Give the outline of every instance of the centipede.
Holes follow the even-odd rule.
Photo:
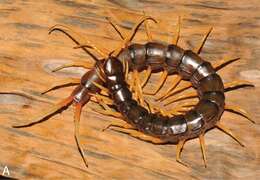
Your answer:
[[[79,64],[74,63],[61,66],[52,71],[56,71],[70,67],[83,67],[89,70],[80,79],[56,85],[43,92],[43,94],[56,89],[67,86],[76,85],[76,87],[68,97],[62,100],[49,109],[42,112],[35,117],[32,117],[27,124],[18,124],[11,126],[14,128],[25,128],[42,122],[48,119],[53,115],[65,109],[73,103],[75,107],[74,114],[74,136],[80,154],[86,167],[88,167],[88,163],[85,156],[80,141],[79,131],[80,119],[82,109],[89,101],[94,100],[103,107],[102,114],[120,117],[120,121],[114,121],[107,126],[104,130],[109,128],[129,135],[138,139],[150,142],[154,144],[172,144],[176,145],[176,161],[186,166],[188,165],[181,160],[181,152],[185,142],[191,139],[198,138],[200,143],[204,165],[207,166],[204,135],[210,129],[217,128],[229,135],[234,139],[242,146],[244,146],[236,136],[226,127],[220,121],[221,117],[224,111],[230,111],[246,118],[254,123],[254,122],[248,113],[240,107],[229,105],[225,102],[225,92],[231,90],[247,86],[254,87],[250,82],[239,80],[227,83],[223,83],[222,78],[218,75],[217,71],[229,64],[238,60],[239,58],[224,59],[213,64],[201,58],[200,53],[204,44],[212,29],[211,27],[202,40],[200,46],[194,50],[185,50],[178,45],[180,30],[180,16],[176,28],[176,34],[171,43],[168,44],[154,41],[150,32],[148,21],[157,22],[154,18],[144,15],[134,26],[128,35],[123,35],[118,25],[109,18],[106,18],[120,36],[122,40],[119,47],[109,52],[104,51],[102,48],[98,48],[89,41],[85,39],[74,38],[79,34],[64,25],[56,25],[51,28],[49,32],[59,31],[67,36],[76,44],[76,48],[80,48],[90,55],[95,61],[94,66],[87,63]],[[166,105],[170,104],[175,101],[192,98],[198,98],[198,102],[183,103],[180,109],[189,109],[181,113],[178,108],[168,111],[159,110],[151,107],[149,103],[144,98],[143,88],[153,72],[163,72],[155,89],[145,94],[155,95],[160,90],[168,76],[177,75],[174,83],[155,100],[158,101],[166,101]],[[148,41],[143,44],[136,43],[132,43],[133,38],[144,23]],[[175,96],[177,92],[184,91],[189,88],[193,88],[197,91],[179,96]],[[186,87],[176,88],[181,81],[187,81]],[[140,74],[143,70],[145,73],[144,79],[141,83]],[[129,83],[128,78],[131,71],[133,77],[133,81]],[[97,58],[92,51],[96,51],[103,58]]]

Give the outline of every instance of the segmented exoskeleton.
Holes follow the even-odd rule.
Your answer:
[[[166,45],[154,42],[149,42],[145,44],[133,44],[129,45],[137,30],[140,25],[147,20],[155,20],[150,17],[144,17],[135,26],[129,36],[125,37],[119,33],[123,40],[122,46],[109,54],[93,46],[89,41],[82,43],[69,34],[69,30],[62,26],[54,26],[50,32],[57,31],[61,31],[71,38],[77,45],[91,55],[96,61],[95,66],[89,71],[84,74],[80,81],[71,82],[48,89],[45,93],[56,88],[64,85],[79,84],[69,97],[60,102],[51,109],[44,112],[36,117],[28,124],[13,126],[17,128],[26,127],[41,122],[51,115],[57,112],[73,103],[75,104],[75,138],[80,152],[87,167],[87,163],[79,142],[79,122],[82,107],[89,101],[92,96],[95,96],[98,102],[104,105],[106,110],[112,114],[122,115],[127,124],[118,123],[109,125],[119,127],[120,131],[141,139],[155,143],[177,143],[176,161],[181,162],[180,153],[185,141],[192,138],[199,137],[205,164],[206,166],[206,160],[204,144],[204,134],[206,130],[217,127],[229,134],[239,142],[235,136],[227,129],[219,123],[220,117],[225,109],[229,109],[249,118],[246,112],[235,107],[225,106],[225,99],[224,92],[226,88],[244,85],[253,86],[249,83],[241,81],[224,85],[221,78],[216,72],[221,67],[238,59],[233,59],[220,62],[213,66],[198,55],[209,33],[205,37],[201,46],[194,52],[190,50],[185,50],[177,46],[178,36],[175,40],[174,44]],[[177,73],[181,77],[176,81],[178,82],[182,79],[192,82],[185,88],[192,87],[197,89],[199,101],[194,108],[181,115],[164,114],[149,112],[144,106],[144,100],[142,96],[142,86],[139,79],[138,72],[147,69],[145,82],[147,81],[150,73],[154,71],[164,71],[158,87],[153,94],[159,90],[167,75]],[[126,79],[128,76],[128,71],[133,71],[136,82],[130,86],[136,93],[136,101],[133,97]],[[176,87],[178,83],[174,83],[158,100],[166,99],[172,94],[172,90]],[[88,48],[94,49],[104,57],[100,61],[91,54]],[[120,113],[110,111],[108,105],[114,105]],[[57,69],[73,66],[81,66],[89,68],[87,65],[80,65],[70,64]],[[102,92],[108,95],[107,97],[96,94]],[[119,32],[116,26],[110,21],[113,26]],[[151,40],[151,36],[148,31],[149,40]],[[195,94],[190,94],[186,97],[191,97]]]

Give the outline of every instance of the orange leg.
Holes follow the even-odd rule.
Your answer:
[[[97,98],[99,105],[101,105],[103,108],[103,110],[98,109],[94,109],[92,108],[93,110],[102,114],[112,116],[118,118],[122,118],[122,115],[118,112],[112,110],[108,105],[109,104],[107,104],[101,99],[97,97]]]
[[[37,114],[29,120],[29,123],[20,125],[13,125],[12,127],[16,128],[20,128],[27,127],[40,123],[46,120],[48,120],[49,117],[62,110],[67,107],[71,104],[73,100],[73,96],[70,96],[55,105],[51,108],[41,112],[38,114]]]
[[[133,73],[135,82],[135,86],[133,87],[135,87],[135,91],[137,94],[137,99],[139,99],[141,105],[144,106],[144,101],[142,89],[141,85],[138,71],[135,69],[134,69]]]
[[[174,115],[179,115],[183,113],[180,113],[186,111],[190,109],[197,104],[197,101],[189,101],[191,102],[186,102],[181,104],[181,105],[175,107],[171,110],[170,110],[165,113],[169,116]]]
[[[120,120],[116,119],[118,120],[113,120],[113,121],[109,123],[110,124],[106,126],[102,131],[104,131],[113,127],[117,127],[125,129],[135,129],[133,126],[123,120]]]
[[[141,86],[144,87],[148,81],[151,75],[152,71],[152,70],[151,66],[148,66],[147,70],[145,72],[144,78]]]
[[[175,32],[176,34],[174,37],[173,42],[172,40],[173,44],[177,45],[180,35],[180,30],[181,22],[181,18],[182,17],[178,16],[178,21]]]
[[[246,118],[253,123],[255,123],[255,121],[253,121],[249,114],[243,109],[239,107],[238,106],[225,104],[225,110],[228,111],[238,114]]]
[[[168,143],[158,138],[147,135],[139,131],[132,129],[127,129],[115,127],[113,127],[112,130],[123,133],[127,134],[138,139],[149,142],[156,144],[161,144]]]
[[[173,83],[171,85],[166,91],[159,96],[156,100],[160,100],[164,98],[166,96],[173,90],[174,90],[181,81],[182,78],[180,76],[176,76]]]
[[[218,128],[230,136],[235,140],[243,147],[245,146],[240,142],[240,140],[230,131],[232,130],[230,130],[223,125],[218,122],[216,125],[217,129]]]
[[[166,106],[174,102],[180,101],[180,100],[192,98],[196,98],[198,97],[197,92],[190,92],[182,95],[176,96],[178,97],[174,97],[170,99],[168,99],[164,102],[164,106]]]
[[[185,140],[180,140],[176,147],[176,161],[181,164],[187,167],[189,166],[183,162],[180,158],[183,147],[184,146]]]
[[[81,147],[81,143],[79,135],[80,117],[82,109],[82,104],[79,103],[75,105],[74,121],[74,137],[79,151],[84,163],[87,168],[88,166],[88,165],[87,161],[85,157],[83,148]]]
[[[143,92],[146,94],[153,95],[154,95],[160,90],[166,80],[166,79],[168,75],[168,74],[167,70],[164,70],[161,76],[157,86],[154,91]]]
[[[186,83],[186,84],[180,87],[173,89],[173,91],[172,91],[166,95],[162,98],[161,97],[161,101],[163,101],[169,97],[170,97],[185,90],[190,88],[191,86],[192,88],[192,84],[189,82]]]
[[[235,80],[237,81],[227,82],[229,83],[224,83],[225,92],[226,91],[228,91],[242,87],[247,87],[245,86],[253,87],[255,86],[251,83],[247,81],[241,80]]]
[[[240,59],[241,58],[226,58],[224,59],[213,63],[214,70],[215,69],[217,71],[221,69],[227,65]]]
[[[213,28],[211,27],[203,38],[202,42],[201,43],[194,51],[195,53],[200,54],[201,51],[207,39]]]
[[[60,83],[53,86],[52,87],[47,89],[40,94],[45,94],[51,91],[61,88],[69,86],[72,86],[80,84],[80,79],[74,79],[70,80],[62,80],[58,82]]]
[[[200,144],[201,148],[201,150],[203,157],[205,168],[207,167],[206,153],[205,149],[205,145],[204,134],[200,134],[199,137]]]
[[[107,96],[105,96],[100,94],[96,94],[90,93],[88,94],[91,95],[91,96],[97,98],[95,99],[99,98],[103,100],[106,104],[113,105],[113,100],[111,99]]]

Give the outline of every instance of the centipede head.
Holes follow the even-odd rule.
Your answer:
[[[123,76],[124,71],[123,64],[116,58],[112,56],[109,56],[105,61],[103,68],[104,68],[104,73],[108,76]]]

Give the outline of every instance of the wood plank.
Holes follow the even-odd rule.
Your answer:
[[[28,94],[29,99],[18,95],[4,93],[0,94],[0,114],[1,120],[0,133],[1,137],[0,158],[0,174],[5,166],[8,166],[11,177],[26,179],[102,179],[187,179],[256,179],[260,173],[259,169],[260,161],[260,129],[259,125],[260,113],[260,88],[260,54],[259,47],[260,5],[258,0],[254,0],[234,2],[221,0],[207,1],[174,1],[153,0],[145,1],[111,0],[107,1],[99,0],[86,1],[80,0],[52,0],[36,2],[32,0],[24,1],[15,0],[11,1],[0,1],[0,21],[1,25],[0,34],[0,92],[22,92]],[[153,145],[113,131],[101,131],[114,118],[101,115],[92,111],[89,107],[97,107],[96,103],[90,103],[85,106],[83,112],[80,133],[83,145],[89,164],[89,168],[85,168],[77,149],[73,135],[73,106],[60,114],[56,115],[45,122],[28,128],[18,129],[10,128],[14,123],[26,123],[28,118],[59,101],[70,94],[74,87],[61,89],[41,96],[41,92],[57,82],[70,78],[79,78],[86,71],[81,68],[70,68],[53,73],[52,69],[61,65],[76,61],[85,62],[93,62],[89,56],[79,49],[72,49],[76,45],[63,35],[59,33],[48,34],[48,29],[57,23],[69,26],[97,45],[112,50],[119,46],[120,38],[106,20],[105,17],[116,18],[126,34],[142,15],[142,10],[159,21],[158,25],[150,24],[153,37],[158,41],[171,42],[178,15],[182,17],[180,45],[186,49],[194,49],[211,26],[215,27],[200,55],[211,63],[226,57],[241,57],[239,61],[228,66],[219,72],[225,82],[237,80],[247,80],[255,84],[256,88],[246,88],[226,93],[227,103],[241,106],[251,114],[257,124],[251,124],[244,118],[228,112],[224,113],[221,121],[237,135],[246,146],[242,148],[229,137],[216,129],[209,131],[206,135],[206,149],[208,160],[208,167],[204,169],[198,138],[187,142],[182,153],[182,160],[189,164],[189,168],[184,167],[175,161],[176,145]],[[134,42],[147,42],[143,27],[134,38]],[[149,82],[147,88],[153,88],[159,77],[156,73]],[[167,80],[164,89],[169,86],[171,80]]]

